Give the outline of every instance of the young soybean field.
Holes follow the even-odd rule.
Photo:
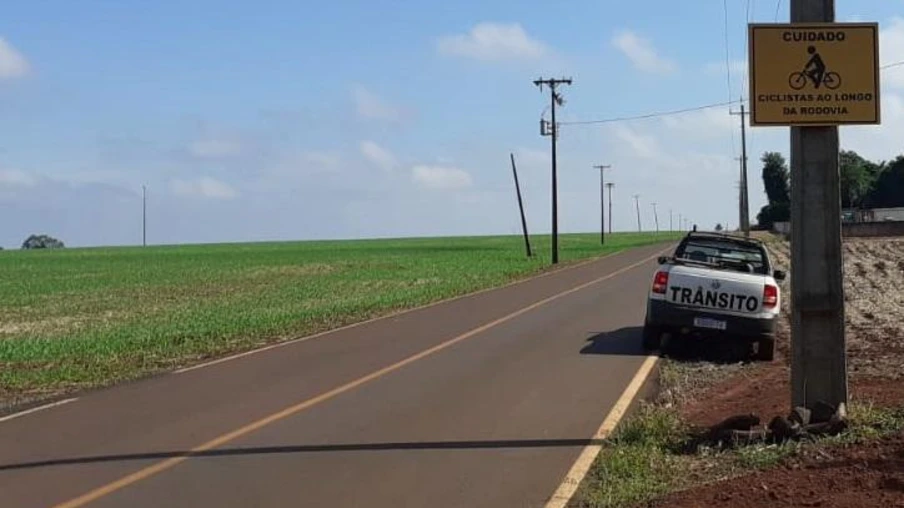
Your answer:
[[[134,378],[195,363],[218,356],[320,331],[508,282],[549,269],[550,237],[533,237],[534,258],[526,259],[521,236],[199,245],[12,251],[0,251],[0,406]],[[673,239],[675,234],[609,234],[604,248],[596,235],[560,235],[560,259],[563,264],[627,248]]]

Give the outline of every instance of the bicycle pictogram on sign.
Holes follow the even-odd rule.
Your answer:
[[[789,84],[792,89],[797,90],[801,90],[806,86],[808,82],[812,82],[815,89],[823,85],[830,90],[836,90],[841,84],[841,76],[835,72],[827,71],[826,65],[814,46],[809,46],[807,50],[808,54],[812,55],[802,71],[793,72],[789,77]]]

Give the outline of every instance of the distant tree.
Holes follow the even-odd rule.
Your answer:
[[[757,215],[757,221],[761,229],[766,230],[771,230],[773,227],[775,222],[786,222],[790,221],[790,203],[781,203],[774,205],[770,204],[763,207]]]
[[[765,152],[761,159],[763,165],[762,176],[768,200],[768,204],[761,209],[757,216],[759,226],[770,230],[775,222],[781,222],[790,220],[790,173],[785,160],[779,152]]]
[[[715,227],[715,231],[717,232],[721,232],[724,229],[720,222],[719,225],[718,223]]]
[[[784,157],[779,152],[766,152],[761,159],[763,166],[762,176],[768,200],[770,204],[786,203],[790,203],[790,173]]]
[[[47,235],[35,235],[33,234],[26,239],[22,246],[22,249],[32,249],[65,248],[63,242]]]
[[[842,206],[846,208],[859,207],[870,192],[872,192],[884,168],[884,163],[878,164],[865,159],[855,152],[842,150],[839,155],[840,167]]]
[[[899,156],[888,164],[884,163],[879,166],[879,170],[871,190],[863,199],[863,203],[864,207],[875,208],[880,208],[899,207],[904,206],[904,156]]]

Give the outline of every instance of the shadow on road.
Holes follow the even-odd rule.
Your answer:
[[[727,338],[687,336],[668,339],[663,351],[659,351],[659,355],[676,361],[693,363],[703,361],[718,364],[728,364],[754,361],[751,346],[743,342]],[[590,337],[581,350],[581,354],[624,356],[646,356],[651,354],[642,348],[642,327],[626,327],[614,331],[597,333]]]
[[[390,451],[407,450],[421,451],[438,450],[462,450],[581,447],[605,444],[603,439],[576,439],[505,440],[477,441],[402,442],[305,445],[219,449],[203,451],[174,451],[94,456],[54,459],[13,464],[0,464],[0,472],[48,467],[144,460],[156,460],[176,458],[194,458],[307,453]]]
[[[697,337],[688,336],[671,338],[660,353],[661,356],[677,361],[692,363],[703,361],[718,364],[748,363],[753,361],[752,348],[749,344],[729,338]]]
[[[626,327],[614,331],[597,333],[589,338],[586,345],[581,350],[581,354],[602,355],[633,356],[647,356],[648,353],[643,350],[642,345],[642,327]]]

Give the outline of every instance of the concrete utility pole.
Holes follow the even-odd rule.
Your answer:
[[[791,224],[792,350],[792,404],[811,408],[818,401],[847,408],[848,390],[844,316],[844,292],[842,276],[842,248],[838,126],[824,127],[790,127],[791,202]],[[835,21],[835,0],[790,0],[790,19],[792,23]]]
[[[146,205],[146,186],[142,184],[142,189],[143,191],[142,196],[143,200],[142,221],[142,236],[143,240],[142,245],[146,246],[146,213],[147,208]]]
[[[608,195],[609,201],[608,205],[609,211],[608,223],[609,234],[612,235],[612,222],[613,218],[612,209],[612,189],[615,184],[610,182],[605,184],[608,190]]]
[[[642,232],[641,220],[639,202],[639,195],[635,193],[634,197],[636,206],[638,232]]]
[[[605,224],[604,191],[605,186],[604,181],[604,170],[612,167],[609,165],[595,165],[594,168],[598,168],[600,171],[600,202],[601,224],[601,244],[605,245]]]
[[[672,232],[673,230],[673,210],[671,209],[669,209],[669,231]]]
[[[557,85],[566,84],[571,85],[572,79],[544,79],[540,78],[532,82],[542,90],[544,84],[550,88],[551,114],[551,120],[549,132],[545,128],[545,122],[541,124],[541,135],[551,135],[552,195],[552,263],[557,265],[558,261],[558,230],[557,167],[556,146],[558,134],[558,125],[556,122],[556,105],[564,105],[564,100],[561,95],[556,92]]]
[[[656,233],[659,233],[659,227],[657,209],[656,210],[657,203],[653,202],[652,205],[654,214],[654,218],[656,230]]]
[[[681,213],[679,213],[678,216],[678,230],[681,231],[682,231],[683,227],[683,217]]]
[[[740,108],[740,112],[730,112],[731,115],[740,115],[741,122],[742,155],[740,159],[740,182],[741,188],[740,192],[739,205],[740,210],[739,217],[741,228],[746,236],[750,237],[749,208],[749,203],[747,177],[747,160],[748,160],[746,148],[746,116],[750,114],[746,112],[743,103]]]

